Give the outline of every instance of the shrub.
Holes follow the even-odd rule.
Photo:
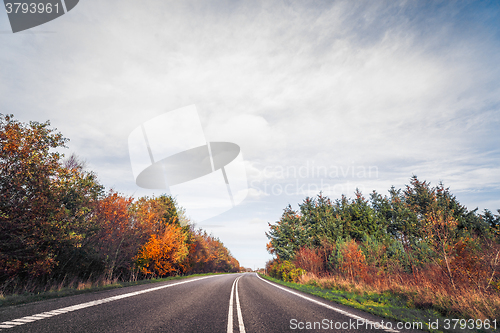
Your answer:
[[[304,269],[296,267],[292,262],[288,261],[284,261],[282,262],[278,260],[275,260],[268,262],[267,267],[268,274],[272,277],[280,279],[286,282],[298,282],[301,276],[307,272]]]

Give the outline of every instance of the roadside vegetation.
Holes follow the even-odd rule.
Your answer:
[[[358,284],[353,284],[348,281],[341,281],[337,284],[330,279],[320,279],[319,284],[317,279],[309,279],[308,277],[298,282],[286,282],[280,279],[260,274],[263,278],[299,291],[323,298],[333,302],[351,307],[389,319],[395,322],[400,322],[407,323],[407,329],[413,328],[437,333],[442,332],[458,333],[489,332],[498,332],[498,320],[491,319],[485,320],[475,320],[472,327],[470,321],[464,319],[457,321],[457,316],[444,316],[439,312],[431,308],[417,308],[408,306],[408,300],[405,294],[399,294],[388,291],[382,293],[378,291],[369,291],[365,287]],[[450,327],[447,329],[443,328],[446,325]],[[395,323],[392,328],[396,328]]]
[[[31,122],[27,124],[15,120],[12,115],[0,115],[0,302],[15,294],[35,294],[68,288],[83,289],[163,277],[212,272],[239,272],[240,265],[219,239],[194,226],[171,196],[132,198],[104,188],[95,173],[86,169],[83,163],[74,156],[65,159],[58,151],[69,141],[50,127],[50,123]]]
[[[54,286],[48,291],[30,292],[26,292],[22,294],[13,294],[0,297],[0,307],[16,305],[38,301],[75,295],[113,289],[146,284],[162,282],[173,280],[177,280],[201,276],[215,275],[228,273],[206,273],[202,274],[196,274],[180,276],[181,275],[162,278],[155,278],[133,281],[120,281],[117,279],[110,281],[111,280],[91,281],[83,282],[76,279],[69,283],[65,287],[61,284]]]
[[[390,188],[388,197],[374,191],[367,200],[358,190],[353,200],[344,196],[334,201],[320,194],[315,198],[306,198],[297,211],[287,206],[280,220],[269,226],[267,249],[275,258],[267,263],[266,272],[272,277],[322,290],[328,290],[329,296],[341,292],[358,296],[348,298],[379,297],[390,299],[409,310],[418,310],[444,317],[486,320],[500,319],[500,215],[486,210],[481,214],[462,205],[458,201],[442,183],[435,187],[413,176],[405,189]]]

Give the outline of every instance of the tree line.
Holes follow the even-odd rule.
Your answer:
[[[335,201],[321,194],[314,198],[306,198],[295,211],[290,205],[284,211],[279,221],[269,225],[267,250],[275,256],[267,265],[267,270],[272,276],[289,281],[297,281],[306,272],[321,276],[340,276],[352,281],[375,285],[383,280],[397,280],[402,284],[429,279],[451,293],[461,290],[473,290],[481,294],[498,294],[500,290],[500,210],[495,214],[487,210],[480,214],[476,210],[469,210],[441,183],[434,187],[414,175],[404,189],[391,188],[388,195],[384,196],[374,191],[367,200],[358,190],[353,199],[343,196]]]
[[[18,290],[23,286],[38,286],[73,279],[93,279],[126,280],[194,273],[239,271],[239,264],[219,239],[193,226],[173,197],[166,195],[155,197],[143,197],[135,199],[105,188],[99,181],[95,173],[87,170],[75,155],[66,159],[58,150],[66,146],[68,139],[51,127],[49,122],[36,122],[22,123],[10,115],[0,115],[0,291],[6,293]]]

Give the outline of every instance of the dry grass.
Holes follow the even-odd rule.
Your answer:
[[[0,290],[0,306],[8,306],[53,298],[73,295],[105,289],[119,287],[124,283],[118,283],[118,279],[108,279],[104,277],[101,277],[95,280],[82,280],[77,278],[73,278],[69,280],[65,279],[61,281],[46,282],[45,284],[38,283],[35,281],[28,281],[22,284],[11,286],[7,292],[4,290]]]
[[[59,282],[60,283],[47,284],[43,286],[32,284],[29,288],[26,284],[16,289],[17,292],[9,293],[0,290],[0,307],[27,303],[37,301],[86,293],[123,287],[181,279],[198,276],[204,276],[218,274],[226,274],[224,273],[202,273],[183,276],[174,276],[163,278],[139,280],[137,279],[131,279],[127,282],[118,280],[117,278],[109,279],[103,276],[93,281],[89,280],[83,281],[75,278],[65,283]],[[28,290],[35,288],[35,286],[39,287],[33,291]]]
[[[104,276],[102,276],[96,279],[92,279],[82,280],[75,277],[69,280],[65,278],[61,281],[50,281],[43,283],[43,284],[36,280],[30,281],[23,281],[23,283],[12,284],[7,288],[0,288],[0,299],[16,295],[20,295],[61,292],[67,290],[83,290],[95,288],[100,288],[117,284],[118,278],[110,279]]]
[[[424,274],[419,274],[414,276],[406,274],[390,275],[378,275],[363,279],[353,280],[342,275],[317,276],[311,273],[301,276],[299,283],[318,286],[325,289],[337,289],[358,294],[371,293],[390,293],[401,297],[407,300],[407,306],[411,308],[428,309],[435,309],[444,315],[448,315],[479,319],[490,319],[500,318],[500,293],[493,290],[487,293],[468,287],[454,289],[450,288],[445,278],[436,270],[429,270]]]

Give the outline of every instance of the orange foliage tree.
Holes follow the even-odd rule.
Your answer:
[[[218,271],[239,270],[239,264],[217,238],[191,230],[183,213],[172,197],[165,195],[157,197],[143,197],[136,200],[113,191],[105,192],[95,173],[86,170],[84,164],[74,156],[63,161],[63,155],[55,150],[64,147],[68,140],[55,130],[50,128],[50,123],[31,122],[27,124],[15,120],[12,115],[0,115],[0,293],[14,292],[14,288],[24,288],[29,284],[33,286],[79,278],[136,279],[139,272],[147,275],[162,276],[186,272],[190,269],[207,271]]]
[[[456,234],[457,230],[458,222],[450,215],[439,210],[437,211],[432,211],[426,214],[424,229],[426,232],[426,239],[433,249],[436,256],[434,260],[443,270],[454,289],[456,288],[453,271],[451,265],[451,261],[453,257],[455,246],[457,242]]]
[[[324,260],[318,250],[311,248],[305,247],[301,247],[296,253],[294,258],[293,263],[296,267],[301,268],[308,272],[318,275],[322,274],[325,270]]]
[[[170,196],[162,195],[158,197],[142,197],[136,200],[131,207],[131,217],[134,228],[142,235],[144,244],[149,239],[150,235],[154,234],[158,235],[162,233],[167,225],[172,224],[180,225],[175,200]]]
[[[160,276],[167,276],[173,273],[182,273],[184,270],[183,262],[189,253],[189,248],[187,242],[187,234],[183,231],[181,227],[174,225],[167,225],[164,230],[160,235],[153,234],[147,243],[140,250],[136,258],[137,264],[145,275]]]
[[[164,276],[176,273],[182,273],[186,270],[184,261],[189,253],[189,246],[188,242],[189,238],[189,227],[181,227],[175,201],[171,196],[161,195],[163,196],[150,198],[144,197],[137,200],[132,206],[132,216],[134,226],[143,244],[140,248],[135,258],[136,265],[143,274],[153,276]]]
[[[342,257],[343,261],[341,265],[341,270],[348,275],[351,279],[360,278],[364,278],[366,273],[367,268],[365,262],[365,257],[355,240],[351,240],[346,243],[342,250]]]
[[[236,272],[240,270],[239,262],[234,258],[220,240],[206,233],[206,231],[198,230],[191,230],[192,238],[190,252],[186,264],[190,272],[196,273],[213,272],[227,272],[229,271]]]
[[[0,274],[5,275],[27,274],[38,275],[50,272],[57,263],[55,257],[59,240],[67,237],[64,226],[60,222],[64,213],[60,208],[60,200],[55,191],[54,181],[60,169],[59,161],[60,155],[50,150],[64,145],[66,141],[60,133],[56,133],[48,127],[49,123],[42,123],[32,122],[24,124],[14,120],[12,115],[0,115]]]
[[[93,247],[98,251],[100,260],[102,260],[105,267],[105,274],[108,279],[114,279],[116,271],[125,272],[131,269],[131,263],[140,246],[137,241],[137,235],[131,224],[129,211],[133,199],[129,197],[124,197],[111,190],[107,195],[99,200],[95,212],[94,220],[98,230],[90,242]]]

